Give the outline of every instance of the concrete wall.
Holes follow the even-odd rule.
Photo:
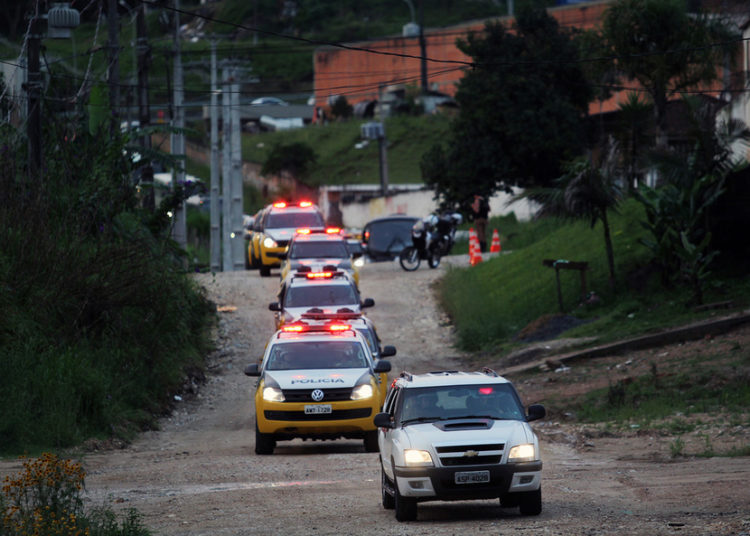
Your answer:
[[[370,220],[380,217],[395,214],[401,214],[419,217],[424,217],[437,209],[437,204],[434,199],[434,191],[425,189],[399,193],[385,197],[379,196],[368,200],[348,202],[339,200],[339,206],[341,213],[341,223],[348,228],[360,229]],[[490,201],[490,216],[505,215],[513,212],[519,221],[527,221],[533,216],[534,208],[525,200],[506,206],[511,196],[504,193],[497,193]],[[324,187],[320,191],[318,203],[328,220],[334,209],[328,199],[341,193],[333,189],[328,189]],[[414,185],[416,189],[420,185]]]

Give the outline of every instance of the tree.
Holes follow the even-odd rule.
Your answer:
[[[736,37],[721,20],[702,15],[693,15],[687,11],[686,0],[619,0],[607,10],[603,20],[602,33],[607,46],[616,59],[620,77],[637,81],[648,93],[653,103],[656,132],[656,148],[661,149],[667,146],[666,131],[666,103],[676,94],[715,80],[724,61],[735,45],[732,41]]]
[[[303,181],[307,178],[312,167],[317,161],[317,156],[312,148],[307,144],[300,142],[296,142],[288,144],[275,144],[263,165],[261,172],[263,175],[272,174],[279,175],[283,170],[289,173],[296,178]]]
[[[743,158],[736,156],[732,149],[735,144],[750,145],[750,129],[741,121],[732,119],[716,124],[713,109],[694,98],[689,98],[684,100],[688,111],[686,115],[691,125],[688,138],[694,142],[686,150],[656,153],[652,158],[663,178],[662,185],[656,188],[641,184],[636,197],[645,206],[647,219],[643,224],[651,236],[642,242],[651,250],[662,273],[662,282],[666,284],[675,279],[687,282],[693,291],[693,301],[700,304],[703,298],[702,287],[709,274],[708,267],[718,253],[712,249],[710,216],[712,208],[725,191],[725,182],[728,175],[747,164]]]
[[[592,229],[601,221],[609,271],[609,287],[614,290],[615,284],[615,270],[614,255],[608,215],[609,211],[616,210],[623,197],[618,145],[615,141],[610,141],[604,148],[596,159],[581,157],[572,161],[565,166],[565,173],[553,183],[552,187],[529,190],[515,199],[527,197],[541,205],[537,216],[554,216],[578,220],[588,220]]]
[[[561,29],[555,19],[540,6],[521,9],[511,32],[499,23],[488,23],[482,35],[472,34],[457,43],[458,47],[474,60],[473,67],[460,82],[456,98],[461,111],[451,128],[448,142],[434,147],[421,160],[423,180],[435,189],[443,207],[459,207],[466,211],[475,193],[488,197],[498,190],[510,191],[513,186],[524,187],[546,185],[561,175],[561,162],[580,154],[584,147],[584,119],[591,95],[588,85],[581,82],[584,78],[578,62],[578,50],[569,33]]]

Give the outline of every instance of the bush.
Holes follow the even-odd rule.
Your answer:
[[[45,453],[36,459],[23,458],[23,470],[18,475],[5,477],[0,498],[0,527],[4,536],[44,535],[49,536],[148,536],[149,532],[141,525],[138,513],[132,509],[128,511],[121,525],[117,523],[117,516],[108,507],[99,507],[88,513],[84,509],[81,494],[84,488],[85,473],[81,463],[63,459],[52,453]]]
[[[154,413],[164,412],[172,393],[180,389],[187,371],[200,369],[209,344],[208,330],[214,309],[183,269],[184,254],[169,237],[167,208],[152,214],[140,209],[130,163],[123,155],[122,143],[107,136],[91,136],[79,130],[71,147],[59,147],[57,125],[48,125],[44,141],[46,166],[38,180],[28,180],[18,156],[23,157],[25,141],[10,131],[0,142],[3,165],[0,169],[0,365],[5,372],[0,378],[0,391],[5,395],[0,410],[0,452],[15,452],[73,445],[93,436],[115,435],[127,439],[133,431],[150,425]]]

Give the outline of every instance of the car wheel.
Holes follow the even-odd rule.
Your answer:
[[[395,501],[393,493],[394,485],[387,476],[381,464],[381,486],[382,504],[385,509],[394,509],[395,505]]]
[[[419,251],[413,246],[406,246],[401,252],[399,256],[399,262],[402,268],[407,271],[414,271],[418,269],[420,264]]]
[[[539,515],[542,510],[542,505],[541,486],[538,490],[529,492],[524,492],[520,498],[519,507],[520,514],[529,516],[530,515]]]
[[[261,277],[269,277],[271,274],[271,268],[267,266],[259,265],[259,270]]]
[[[415,498],[401,496],[396,482],[394,482],[394,506],[396,519],[401,522],[406,521],[414,521],[417,517],[417,502]]]
[[[378,434],[377,429],[373,431],[365,432],[364,439],[364,447],[366,452],[378,452],[379,448],[378,443]]]
[[[272,434],[267,434],[259,432],[256,424],[255,443],[255,453],[259,455],[268,455],[273,454],[274,449],[276,445],[276,441],[274,439]]]

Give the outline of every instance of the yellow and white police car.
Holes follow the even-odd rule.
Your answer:
[[[376,303],[370,298],[361,298],[357,286],[349,273],[329,267],[324,271],[312,271],[310,267],[304,266],[299,268],[297,272],[289,275],[281,284],[277,301],[268,304],[269,310],[274,312],[277,329],[284,324],[301,318],[302,314],[309,312],[313,308],[320,313],[330,313],[359,312],[364,308],[371,307]]]
[[[367,452],[377,452],[377,430],[372,418],[382,406],[381,375],[391,370],[390,362],[382,359],[375,361],[364,338],[348,324],[336,321],[321,323],[297,322],[288,324],[273,335],[268,344],[261,362],[247,365],[245,375],[258,377],[254,399],[255,403],[256,425],[255,452],[259,454],[272,454],[278,441],[298,438],[320,440],[344,438],[361,439]]]
[[[528,422],[545,417],[545,408],[540,405],[531,405],[526,412],[516,391],[510,382],[489,369],[478,372],[464,372],[448,371],[414,375],[403,373],[393,382],[382,412],[375,416],[374,422],[379,428],[378,438],[381,463],[382,503],[385,509],[394,509],[398,521],[416,520],[418,502],[438,500],[499,499],[501,506],[517,506],[523,515],[538,515],[542,510],[541,481],[542,464],[538,440]]]
[[[281,265],[280,276],[282,280],[301,267],[309,267],[314,271],[320,271],[325,267],[333,267],[333,269],[349,272],[358,286],[359,282],[359,269],[364,263],[359,243],[348,240],[340,228],[334,227],[325,228],[298,228],[288,245],[287,251],[279,256],[283,260]],[[356,250],[352,248],[356,245]]]
[[[258,268],[261,276],[270,276],[271,268],[280,266],[281,262],[280,256],[285,253],[289,242],[298,228],[324,227],[324,220],[319,208],[309,201],[303,201],[296,203],[289,203],[281,201],[267,206],[260,214],[256,215],[251,229],[247,235],[248,245],[248,265]]]

